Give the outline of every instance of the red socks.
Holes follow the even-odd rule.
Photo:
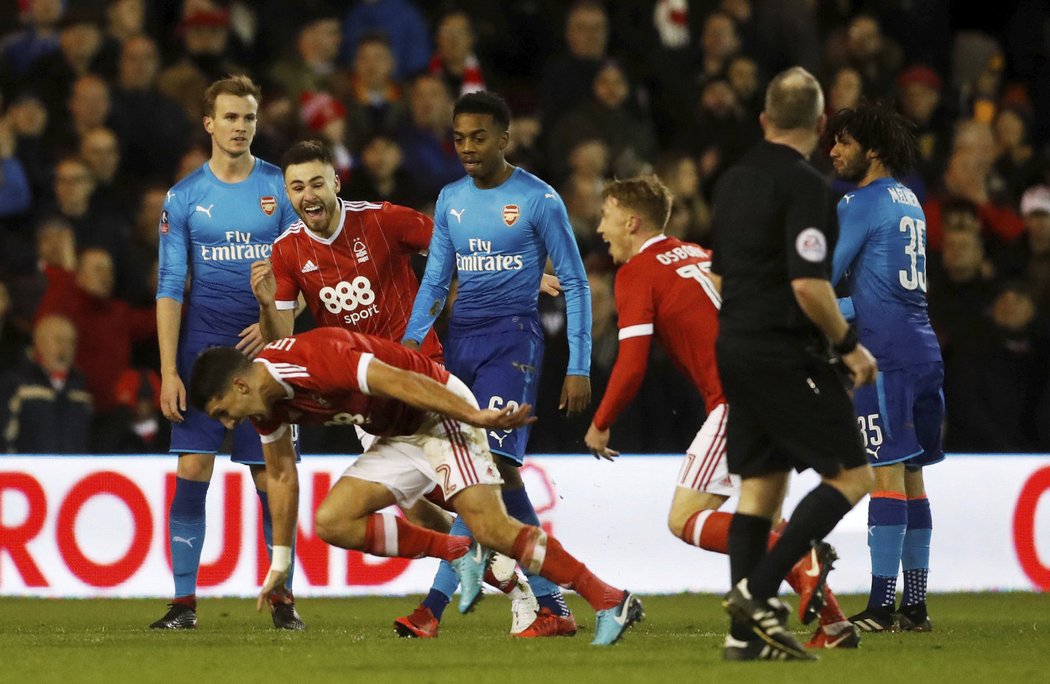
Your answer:
[[[389,513],[378,513],[368,516],[365,543],[362,550],[375,556],[413,558],[434,557],[450,561],[457,559],[466,553],[472,541],[467,537],[450,536],[425,529]]]
[[[623,600],[624,592],[605,583],[587,569],[585,565],[563,549],[560,543],[554,538],[547,535],[539,528],[525,525],[519,534],[513,546],[513,555],[522,566],[561,586],[573,589],[583,597],[596,611],[611,608],[617,605]]]
[[[698,511],[691,516],[684,526],[681,538],[688,544],[707,550],[724,554],[728,552],[728,542],[729,526],[734,514],[707,509]]]

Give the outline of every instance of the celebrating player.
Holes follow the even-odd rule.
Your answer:
[[[877,384],[856,389],[853,402],[868,458],[875,471],[876,485],[869,502],[868,517],[872,580],[867,608],[849,619],[866,631],[883,631],[898,626],[903,630],[929,631],[931,627],[925,602],[932,522],[922,468],[944,459],[940,434],[944,411],[943,386],[944,372],[939,346],[928,317],[926,296],[925,215],[914,193],[895,179],[914,166],[919,151],[909,123],[887,108],[862,102],[858,107],[841,111],[830,121],[828,131],[835,141],[830,154],[837,176],[857,183],[859,188],[846,194],[837,206],[842,235],[833,256],[833,283],[847,279],[851,296],[839,302],[846,317],[855,318],[861,341],[877,359],[879,370]],[[895,611],[897,574],[903,564],[905,586],[899,614]]]
[[[608,244],[613,261],[621,266],[617,274],[615,290],[620,346],[608,387],[584,440],[594,455],[611,460],[620,454],[608,448],[611,425],[637,392],[644,378],[653,335],[660,340],[679,369],[688,376],[706,401],[707,417],[689,448],[679,474],[667,524],[674,535],[690,545],[722,553],[728,553],[728,531],[733,514],[716,510],[739,490],[739,479],[729,474],[725,458],[725,427],[728,409],[716,367],[714,345],[718,330],[719,278],[710,272],[710,255],[701,247],[663,234],[671,209],[673,196],[655,175],[611,182],[603,190],[604,202],[598,232]],[[806,624],[819,614],[821,624],[808,646],[830,648],[859,646],[859,638],[824,582],[834,551],[823,541],[793,567],[786,580],[800,596],[799,617]],[[780,536],[773,532],[771,542]]]
[[[535,403],[543,350],[543,336],[537,312],[538,286],[548,255],[565,290],[570,358],[559,405],[570,413],[581,412],[590,402],[589,380],[591,312],[588,282],[562,200],[548,184],[506,161],[503,153],[509,141],[510,110],[500,97],[485,91],[460,96],[453,110],[454,145],[468,176],[443,188],[436,203],[434,231],[428,261],[404,339],[405,345],[418,346],[444,306],[454,270],[460,280],[446,340],[446,366],[469,385],[481,404],[491,408]],[[514,430],[488,430],[489,444],[504,481],[503,500],[510,515],[531,526],[540,523],[519,474],[530,430],[527,426]],[[556,585],[534,576],[529,579],[541,607],[535,623],[518,636],[529,637],[575,634],[576,625]],[[449,565],[442,563],[431,591],[414,613],[397,621],[410,633],[435,627],[457,584]],[[469,611],[480,595],[463,586],[459,611]],[[469,533],[459,520],[452,529],[459,534]]]
[[[499,498],[501,480],[481,428],[499,430],[515,429],[531,423],[529,404],[482,410],[464,383],[424,355],[391,341],[334,328],[322,328],[269,343],[254,362],[234,348],[215,348],[202,353],[194,367],[190,394],[193,404],[231,429],[248,417],[262,437],[274,529],[274,548],[270,570],[258,599],[261,608],[271,589],[284,583],[290,567],[298,504],[296,460],[288,424],[359,424],[380,439],[351,465],[325,498],[316,514],[315,531],[329,544],[383,556],[414,557],[430,556],[453,562],[466,591],[479,592],[483,570],[480,543],[515,558],[522,566],[581,594],[597,612],[593,645],[614,644],[633,623],[643,618],[641,602],[631,594],[604,583],[537,526],[523,525],[508,516]],[[435,485],[475,532],[478,542],[426,530],[390,514],[375,512],[395,503],[408,509]]]
[[[433,220],[418,211],[384,202],[345,202],[338,197],[340,185],[329,150],[319,141],[308,140],[293,145],[282,157],[286,193],[299,218],[275,241],[271,258],[252,263],[252,288],[259,302],[262,333],[267,342],[292,334],[298,297],[302,293],[318,325],[339,327],[400,342],[419,284],[411,265],[412,255],[426,251],[433,232]],[[513,634],[520,633],[534,622],[538,606],[528,583],[516,571],[514,579],[500,584],[511,600]],[[424,499],[405,513],[413,523],[441,531],[448,531],[451,519]],[[433,329],[425,337],[421,350],[431,359],[441,362],[443,350]],[[356,425],[358,436],[366,451],[376,438]],[[437,636],[436,630],[423,636]]]
[[[186,405],[186,392],[183,379],[200,350],[215,345],[235,345],[249,355],[258,351],[263,343],[258,326],[258,307],[249,286],[250,263],[269,255],[273,241],[296,216],[285,197],[279,169],[251,155],[250,147],[255,133],[260,90],[247,76],[234,76],[214,82],[205,93],[204,127],[212,139],[211,159],[168,191],[160,221],[157,314],[162,381],[161,409],[172,424],[171,452],[178,454],[176,486],[169,517],[169,541],[176,594],[167,614],[150,626],[159,629],[191,629],[196,627],[196,582],[205,532],[205,501],[216,455],[226,436],[226,428]],[[259,438],[247,425],[233,431],[231,460],[249,465],[260,498],[267,549],[272,545],[265,475]],[[300,630],[304,626],[293,605],[290,575],[287,587],[272,595],[272,619],[278,628]],[[182,316],[184,290],[187,273],[192,274],[185,322]]]

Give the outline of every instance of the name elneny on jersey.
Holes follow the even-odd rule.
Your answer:
[[[916,207],[922,207],[916,196],[910,189],[903,187],[888,187],[887,190],[891,198],[894,203],[901,203]]]
[[[256,260],[269,258],[272,251],[272,245],[263,243],[251,243],[252,237],[250,232],[232,231],[226,231],[225,236],[228,244],[222,245],[200,245],[201,258],[206,261]]]

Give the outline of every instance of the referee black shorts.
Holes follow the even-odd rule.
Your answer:
[[[724,344],[719,340],[717,362],[725,395],[730,406],[727,430],[727,462],[729,471],[745,478],[786,471],[812,469],[824,476],[833,476],[844,470],[867,464],[861,435],[856,423],[852,403],[841,379],[829,363],[800,353],[796,362],[768,355],[749,353],[733,343]]]

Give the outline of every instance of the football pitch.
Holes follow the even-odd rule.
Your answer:
[[[501,596],[489,596],[472,615],[462,616],[450,605],[437,640],[405,640],[396,638],[390,622],[415,607],[418,597],[386,598],[304,599],[298,605],[309,629],[301,633],[279,633],[272,628],[268,615],[257,614],[250,599],[205,599],[200,602],[198,631],[157,633],[144,627],[164,612],[161,600],[75,600],[0,598],[0,642],[4,649],[2,681],[76,683],[155,682],[400,682],[423,684],[429,682],[495,683],[676,682],[1023,682],[1046,681],[1050,667],[1050,594],[1016,593],[932,594],[929,601],[935,632],[865,635],[858,651],[821,651],[819,662],[724,663],[720,656],[726,620],[715,595],[644,596],[647,620],[635,626],[618,645],[603,648],[591,647],[593,613],[578,596],[567,597],[582,626],[576,637],[521,641],[508,637],[509,603]],[[860,610],[864,597],[840,597],[845,611]],[[797,633],[808,639],[809,629]]]

